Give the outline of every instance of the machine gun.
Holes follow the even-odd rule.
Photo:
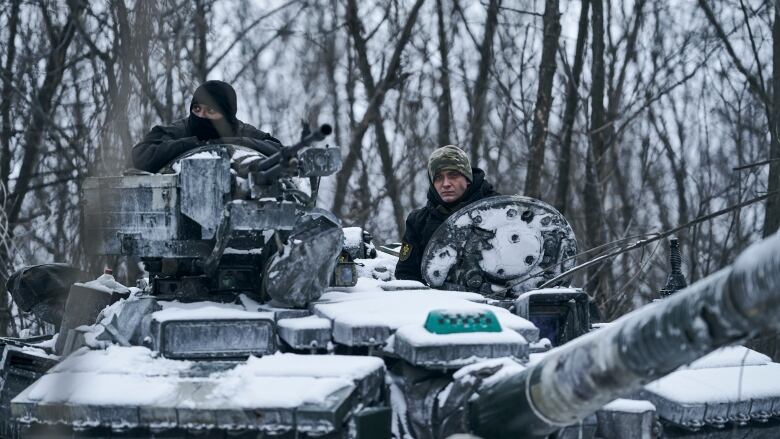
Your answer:
[[[335,154],[331,151],[340,152],[336,149],[322,148],[309,150],[299,157],[301,150],[316,142],[323,140],[332,133],[332,127],[327,124],[321,125],[317,131],[311,132],[307,123],[303,123],[303,133],[300,141],[292,146],[283,146],[280,151],[263,160],[252,163],[248,168],[255,184],[266,185],[271,184],[283,176],[316,177],[332,174],[338,170],[333,168],[333,163],[340,162],[340,154]]]
[[[239,138],[233,144],[211,144],[185,153],[167,167],[175,174],[137,174],[86,179],[84,186],[84,221],[87,252],[96,255],[120,255],[140,258],[149,274],[153,294],[159,297],[186,301],[201,300],[234,300],[237,292],[249,292],[259,297],[267,294],[295,306],[302,306],[326,286],[325,274],[309,269],[308,283],[300,281],[308,273],[295,273],[298,289],[304,291],[298,299],[286,300],[282,291],[269,292],[264,273],[272,260],[294,235],[298,241],[313,242],[301,266],[323,266],[332,273],[343,237],[338,220],[328,212],[314,207],[317,184],[312,184],[312,194],[308,195],[296,188],[290,177],[307,177],[315,181],[340,169],[341,157],[339,148],[312,147],[313,143],[323,140],[333,130],[327,124],[312,132],[305,123],[300,141],[266,157],[254,150],[242,146]],[[240,150],[242,156],[251,158],[243,169],[236,170],[230,157]]]

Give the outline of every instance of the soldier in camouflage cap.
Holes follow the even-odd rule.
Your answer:
[[[469,159],[465,152],[455,145],[447,145],[437,149],[430,155],[428,163],[428,173],[430,184],[427,196],[428,200],[426,206],[410,213],[406,221],[406,227],[395,273],[396,279],[409,279],[423,282],[421,271],[422,257],[425,248],[436,229],[453,213],[463,207],[487,197],[499,195],[484,178],[484,170],[471,167]]]
[[[470,162],[468,157],[464,151],[454,145],[447,145],[434,150],[430,157],[428,163],[428,172],[429,178],[432,182],[437,173],[444,170],[451,170],[459,172],[470,182],[474,181]]]

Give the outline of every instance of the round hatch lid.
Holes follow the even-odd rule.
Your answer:
[[[478,292],[499,299],[508,299],[535,288],[574,266],[577,244],[573,231],[564,217],[553,207],[539,200],[516,195],[486,198],[467,206],[451,215],[434,233],[423,254],[422,275],[428,284],[435,287]]]

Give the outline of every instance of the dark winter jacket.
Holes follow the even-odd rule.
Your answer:
[[[472,168],[473,174],[473,180],[462,197],[454,203],[445,203],[438,194],[432,184],[429,189],[427,195],[428,201],[425,207],[412,211],[408,216],[406,222],[406,229],[403,237],[401,252],[396,268],[395,275],[397,279],[405,279],[423,281],[421,270],[422,259],[425,248],[434,233],[438,228],[451,214],[468,205],[484,198],[501,195],[494,190],[492,185],[486,181],[484,171],[478,168]]]
[[[189,125],[189,117],[174,122],[171,126],[155,126],[133,149],[133,162],[135,168],[150,172],[157,172],[174,159],[185,152],[206,144],[207,143],[198,139]],[[278,151],[281,146],[280,142],[269,134],[259,130],[251,125],[242,122],[236,119],[235,136],[242,141],[236,143],[250,147],[266,155],[270,155]],[[229,138],[224,138],[225,143],[232,143]]]

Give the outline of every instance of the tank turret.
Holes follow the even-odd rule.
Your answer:
[[[397,259],[372,244],[369,234],[356,227],[342,231],[332,213],[311,206],[312,197],[287,184],[290,175],[316,177],[336,171],[340,156],[337,148],[288,149],[275,156],[251,160],[230,145],[211,145],[170,165],[175,174],[136,174],[86,181],[86,218],[93,254],[138,256],[152,274],[149,285],[126,289],[107,274],[86,283],[79,271],[60,265],[31,267],[12,277],[9,288],[21,309],[39,313],[60,326],[58,339],[0,339],[0,437],[160,437],[187,437],[197,435],[386,438],[392,437],[443,438],[459,432],[488,437],[656,438],[652,426],[666,421],[689,429],[719,427],[731,422],[737,432],[761,422],[761,437],[776,437],[780,429],[780,364],[740,346],[719,355],[717,375],[694,365],[712,351],[778,326],[780,311],[780,234],[748,250],[730,267],[610,324],[593,324],[588,293],[579,288],[538,288],[573,267],[577,246],[572,228],[558,212],[538,200],[512,196],[488,198],[454,213],[436,233],[426,251],[422,270],[429,285],[391,278]],[[739,389],[723,398],[706,398],[694,404],[671,395],[668,390],[708,380],[730,375]],[[630,396],[642,424],[630,424],[611,400]],[[678,246],[671,251],[670,292],[684,283]],[[337,287],[322,292],[328,279]]]

